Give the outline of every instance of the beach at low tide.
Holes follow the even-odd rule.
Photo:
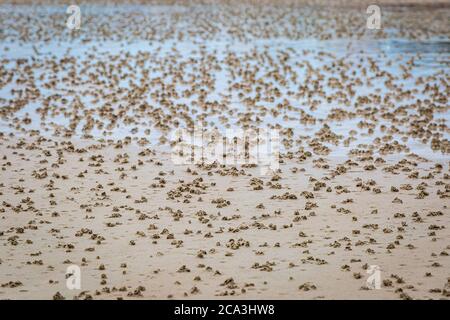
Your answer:
[[[0,3],[0,104],[0,299],[439,299],[448,299],[450,292],[450,248],[449,95],[450,53],[449,2],[425,1],[418,10],[416,2],[381,2],[381,29],[368,30],[365,1],[349,1],[334,7],[325,7],[322,2],[266,1],[262,3],[230,1],[186,4],[160,1],[132,4],[80,4],[81,22],[78,31],[67,28],[67,5]],[[174,161],[175,133],[181,129],[191,133],[200,128],[206,133],[216,130],[222,134],[244,130],[264,130],[278,134],[277,165],[265,171],[260,163],[200,160],[180,164]],[[68,266],[80,268],[81,286],[71,290]],[[367,280],[378,267],[379,287],[372,289]]]

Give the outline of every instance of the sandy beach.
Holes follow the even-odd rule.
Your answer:
[[[81,3],[80,29],[67,28],[67,5],[43,1],[30,6],[28,1],[0,2],[0,53],[0,299],[448,299],[450,295],[450,129],[450,83],[450,1],[424,1],[418,11],[415,1],[381,1],[382,17],[380,30],[367,29],[366,1],[345,1],[328,8],[321,1],[209,2],[143,1],[130,4]],[[262,171],[262,164],[196,159],[181,164],[174,160],[179,129],[191,134],[199,128],[205,133],[263,129],[279,135],[276,165]],[[71,265],[80,269],[80,288],[69,288]],[[378,288],[371,288],[367,281],[376,266],[380,282]]]

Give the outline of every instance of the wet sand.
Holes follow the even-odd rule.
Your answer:
[[[209,6],[145,5],[111,7],[108,11],[95,6],[88,7],[80,31],[66,31],[64,6],[39,6],[32,8],[0,4],[0,17],[8,26],[0,35],[0,130],[0,299],[448,299],[450,293],[449,136],[449,10],[446,6],[423,11],[391,10],[380,31],[365,31],[365,14],[358,9],[318,10],[313,6],[281,6],[271,11],[266,6],[248,5],[245,10],[234,5]],[[260,128],[278,130],[281,138],[279,169],[263,175],[259,167],[204,163],[178,165],[173,162],[171,134],[178,128],[192,129],[201,126],[207,130]],[[66,285],[66,269],[73,264],[81,268],[81,290],[69,290]],[[381,289],[367,288],[368,269],[375,264],[380,267]],[[407,28],[417,19],[434,21],[425,27]]]

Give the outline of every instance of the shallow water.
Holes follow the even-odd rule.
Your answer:
[[[58,61],[64,58],[75,57],[80,68],[86,63],[108,61],[112,56],[133,59],[148,52],[153,60],[134,68],[133,84],[142,79],[144,70],[151,70],[150,79],[162,76],[157,63],[163,63],[165,57],[172,56],[179,62],[186,61],[185,73],[195,73],[199,64],[190,65],[189,58],[201,58],[200,49],[215,58],[221,69],[209,72],[215,83],[215,88],[208,93],[208,101],[222,100],[224,94],[230,94],[229,83],[232,79],[225,63],[226,56],[232,54],[239,58],[257,52],[266,51],[269,57],[275,60],[282,54],[289,54],[292,70],[301,82],[306,76],[306,64],[313,70],[320,70],[336,61],[342,60],[353,65],[349,72],[354,71],[357,79],[361,68],[370,68],[369,61],[375,61],[379,68],[396,77],[395,83],[405,91],[417,89],[415,82],[418,77],[426,77],[438,74],[450,75],[450,40],[439,38],[423,41],[418,41],[398,38],[357,40],[351,39],[319,40],[312,38],[296,40],[280,37],[268,39],[256,39],[250,43],[230,38],[207,40],[192,38],[182,41],[170,39],[163,41],[140,41],[92,40],[86,43],[74,39],[68,41],[54,40],[43,42],[1,42],[0,47],[0,59],[8,59],[10,63],[3,65],[8,70],[14,69],[17,58],[44,64],[48,61]],[[362,119],[358,117],[338,121],[327,118],[332,108],[341,108],[350,111],[360,96],[374,94],[382,96],[390,92],[382,82],[374,78],[369,85],[361,85],[352,100],[345,104],[338,100],[330,102],[317,97],[318,107],[310,108],[310,100],[290,96],[287,91],[299,89],[292,83],[280,87],[281,97],[273,102],[263,102],[249,109],[233,94],[226,100],[230,109],[236,113],[228,119],[232,129],[240,127],[238,114],[251,113],[252,120],[259,113],[263,127],[278,125],[283,129],[292,128],[301,135],[314,135],[326,122],[336,134],[347,137],[349,132],[355,128]],[[131,124],[120,122],[109,130],[94,128],[88,133],[95,138],[106,138],[120,139],[128,136],[148,138],[155,146],[162,135],[168,137],[170,133],[154,127],[150,120],[141,119]],[[47,89],[40,85],[39,76],[48,74],[49,70],[41,67],[33,70],[35,81],[43,98],[58,94],[69,97],[74,102],[72,89],[86,107],[94,112],[93,117],[100,122],[104,121],[95,111],[107,101],[101,100],[93,102],[91,94],[83,94],[81,90],[89,90],[89,85],[69,87],[61,85],[56,89]],[[54,112],[42,122],[36,111],[42,99],[27,104],[13,115],[19,119],[29,115],[33,122],[26,129],[39,130],[46,136],[54,132],[49,128],[67,127],[70,121],[62,112]],[[380,119],[373,135],[358,133],[348,147],[330,145],[333,156],[343,156],[351,149],[361,144],[371,144],[374,138],[382,136],[378,126],[384,124],[389,127],[390,123]],[[113,6],[106,9],[105,13],[140,11],[150,16],[169,9],[165,7]],[[409,138],[407,144],[411,151],[423,156],[440,157],[439,153],[432,152],[427,144]],[[65,7],[23,7],[23,14],[45,15],[65,12]],[[269,113],[262,115],[259,108],[273,109],[285,99],[294,107],[274,117]],[[11,89],[20,89],[17,85],[9,84],[0,89],[1,107],[7,106],[10,101],[16,99],[11,93]],[[225,127],[218,118],[224,114],[220,111],[217,116],[209,114],[205,120],[223,132]],[[317,119],[315,124],[304,125],[299,122],[299,116],[303,111]],[[15,132],[10,118],[0,120],[1,132]],[[401,106],[430,98],[417,92],[411,99],[402,101]],[[409,78],[403,79],[403,63],[414,60]],[[450,109],[446,108],[436,115],[445,125],[450,118]],[[96,14],[105,7],[89,6],[81,9],[87,15]],[[130,82],[125,79],[115,88],[131,92]],[[191,105],[192,99],[179,98],[172,102]],[[82,136],[82,120],[76,128],[76,134]],[[266,64],[258,75],[262,76],[271,68]],[[323,88],[327,94],[337,93],[335,88]],[[144,101],[154,106],[157,102],[148,96]],[[184,12],[184,7],[171,7],[170,10]],[[428,83],[446,90],[441,82]],[[69,76],[66,71],[57,73],[56,77]],[[450,138],[449,131],[441,132],[443,138]],[[190,86],[178,85],[177,90],[182,91]],[[0,6],[0,11],[12,10],[7,6]],[[150,135],[144,133],[144,129],[151,129]],[[368,70],[369,76],[374,76],[374,72]],[[127,114],[132,117],[134,113],[130,110]],[[259,63],[254,60],[252,68]],[[328,73],[327,77],[333,77],[333,73]],[[217,10],[212,7],[207,10]]]

